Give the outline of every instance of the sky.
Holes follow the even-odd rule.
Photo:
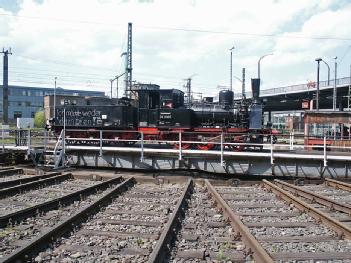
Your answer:
[[[192,90],[206,96],[212,96],[219,92],[219,87],[230,87],[230,48],[234,47],[232,52],[233,64],[233,88],[236,93],[241,92],[241,76],[242,68],[246,68],[246,88],[250,90],[250,78],[257,78],[257,62],[261,56],[274,53],[261,60],[261,88],[266,89],[305,83],[316,80],[316,58],[321,57],[331,66],[331,76],[334,76],[334,57],[337,56],[338,68],[338,77],[346,77],[350,76],[351,52],[351,0],[247,0],[243,1],[235,0],[0,0],[0,48],[11,48],[13,54],[9,58],[9,85],[53,87],[55,76],[59,87],[103,91],[109,94],[111,78],[124,72],[124,61],[121,55],[126,50],[128,21],[133,23],[133,81],[158,84],[163,88],[174,88],[183,89],[186,78],[192,77]],[[321,79],[327,79],[327,67],[321,63]],[[122,77],[118,86],[123,87]],[[116,96],[115,82],[113,96]]]

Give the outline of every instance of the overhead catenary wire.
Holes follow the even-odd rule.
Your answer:
[[[251,37],[262,37],[283,38],[300,39],[323,40],[347,41],[351,41],[351,38],[346,37],[342,36],[315,36],[278,34],[271,34],[251,32],[252,33],[243,32],[221,31],[205,29],[190,28],[170,27],[151,26],[145,25],[139,25],[134,22],[134,27],[154,30],[171,31],[187,32],[198,33],[212,34],[233,35]],[[10,14],[4,13],[0,13],[0,16],[7,17],[15,17],[25,19],[40,20],[44,20],[60,22],[69,23],[90,24],[99,25],[125,27],[125,25],[113,23],[107,23],[94,21],[65,19],[52,17],[25,16],[21,15]]]

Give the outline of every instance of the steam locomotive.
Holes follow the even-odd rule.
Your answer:
[[[146,141],[154,141],[173,145],[173,147],[185,149],[194,148],[205,150],[215,149],[222,141],[228,149],[240,151],[247,147],[245,143],[261,144],[265,140],[271,140],[274,136],[269,126],[263,127],[263,117],[262,104],[259,99],[260,79],[251,79],[253,99],[243,99],[234,103],[234,93],[229,90],[223,90],[219,92],[219,101],[215,103],[210,99],[195,103],[184,103],[184,93],[177,89],[160,89],[158,85],[138,85],[134,87],[131,98],[114,99],[104,98],[86,98],[78,103],[67,103],[55,107],[55,118],[50,117],[48,128],[59,134],[65,126],[66,132],[65,137],[78,138],[67,141],[72,144],[85,144],[89,142],[83,138],[100,138],[100,131],[103,131],[104,144],[109,145],[132,144],[141,138]]]

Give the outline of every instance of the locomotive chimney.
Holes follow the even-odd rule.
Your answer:
[[[255,79],[251,79],[252,95],[253,100],[258,100],[260,96],[260,79],[258,78],[253,78]]]

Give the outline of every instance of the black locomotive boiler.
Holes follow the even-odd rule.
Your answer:
[[[259,97],[260,79],[251,79],[253,99],[243,99],[234,103],[234,93],[229,90],[219,91],[219,101],[204,100],[196,103],[184,103],[184,93],[177,89],[161,89],[156,85],[140,85],[133,89],[132,98],[113,99],[105,98],[86,98],[78,103],[73,103],[69,100],[63,105],[56,106],[55,118],[51,118],[49,128],[58,133],[65,127],[67,137],[81,138],[81,140],[68,140],[72,143],[88,143],[84,138],[99,138],[101,130],[103,132],[104,144],[116,145],[133,143],[140,139],[141,135],[145,141],[154,141],[171,144],[176,148],[182,147],[183,149],[196,148],[202,150],[214,149],[222,141],[227,148],[234,150],[242,150],[246,147],[244,143],[251,143],[262,144],[265,138],[272,136],[270,128],[263,128],[263,109]],[[181,136],[182,144],[177,143]],[[47,105],[50,109],[53,105]]]

